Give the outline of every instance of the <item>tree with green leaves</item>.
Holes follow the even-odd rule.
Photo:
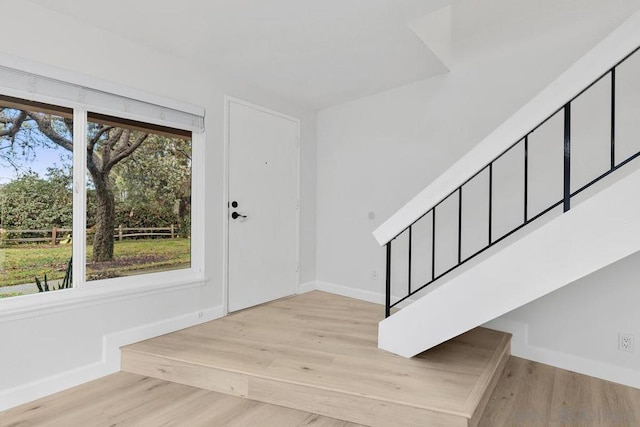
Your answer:
[[[72,224],[72,195],[70,174],[58,169],[50,168],[45,179],[30,171],[21,175],[16,179],[0,187],[0,195],[2,202],[2,227],[8,229],[49,229],[53,227],[64,228],[70,228]]]
[[[148,151],[152,153],[161,137],[146,132],[97,123],[89,123],[86,147],[87,168],[91,177],[92,191],[95,195],[95,210],[92,216],[94,233],[92,261],[100,262],[113,260],[114,244],[113,231],[116,225],[116,201],[114,193],[114,180],[112,174],[124,160],[128,159],[150,140]],[[71,118],[43,112],[0,107],[0,160],[13,166],[19,156],[28,157],[37,145],[53,144],[71,152],[73,151],[73,124]],[[179,138],[169,138],[169,148],[172,144],[176,147],[174,152],[179,153],[181,144]],[[120,176],[132,176],[137,169],[120,167]],[[147,186],[138,181],[135,185],[128,181],[130,191],[134,189],[142,190]]]
[[[190,211],[191,189],[191,144],[187,140],[152,134],[143,145],[128,160],[115,167],[112,173],[114,192],[118,207],[116,215],[119,224],[124,224],[130,227],[139,227],[160,226],[159,221],[164,224],[177,222],[182,234],[186,236],[190,235],[188,216]]]

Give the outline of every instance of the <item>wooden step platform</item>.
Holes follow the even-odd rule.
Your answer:
[[[122,369],[129,372],[327,416],[369,426],[476,426],[510,353],[510,335],[480,327],[409,360],[377,349],[377,326],[383,315],[383,308],[378,305],[321,292],[315,291],[242,311],[217,320],[122,348]]]

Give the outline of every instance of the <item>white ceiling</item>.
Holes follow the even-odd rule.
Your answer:
[[[34,3],[117,34],[143,45],[202,64],[214,71],[228,74],[252,86],[275,94],[308,108],[319,109],[439,74],[447,68],[409,27],[408,23],[448,4],[450,0],[145,0],[112,0],[106,1],[76,0],[29,0]]]

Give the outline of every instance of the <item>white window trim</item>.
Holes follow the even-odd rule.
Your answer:
[[[86,248],[86,220],[87,216],[86,211],[86,173],[87,169],[86,160],[86,155],[77,151],[84,151],[87,143],[87,110],[79,108],[73,110],[73,178],[72,201],[73,205],[72,246],[72,255],[74,261],[72,265],[72,278],[83,278],[77,285],[75,279],[72,287],[77,288],[85,282],[86,274],[86,264],[85,260]]]
[[[111,279],[98,280],[87,283],[85,278],[86,266],[85,260],[86,248],[86,161],[83,149],[86,145],[87,111],[160,125],[168,125],[157,120],[145,118],[119,111],[111,111],[100,108],[87,108],[66,100],[54,99],[18,90],[2,88],[0,94],[74,109],[74,147],[81,147],[73,153],[74,178],[73,199],[73,253],[74,261],[73,268],[74,288],[0,299],[0,323],[22,318],[35,317],[55,312],[161,293],[169,293],[198,286],[203,287],[208,280],[204,277],[204,180],[205,176],[204,163],[205,132],[192,131],[192,184],[190,268]],[[140,101],[152,102],[156,104],[176,108],[176,104],[153,95],[140,96]],[[108,88],[115,88],[114,94],[125,93],[127,97],[131,97],[131,89],[109,83]],[[52,72],[53,68],[40,65],[29,73]],[[65,76],[69,77],[70,83],[79,84],[78,80],[86,79],[66,73],[60,72]],[[204,116],[204,109],[192,106],[188,112],[195,110]],[[6,66],[6,55],[0,55],[0,65]],[[144,93],[140,91],[134,91],[137,96]]]
[[[50,292],[31,294],[18,297],[7,298],[0,300],[0,324],[20,319],[38,317],[63,311],[74,310],[81,308],[160,294],[176,292],[196,287],[203,287],[207,281],[205,277],[182,278],[182,280],[171,280],[167,277],[162,277],[163,281],[156,281],[152,283],[140,283],[133,285],[120,282],[114,283],[92,285]],[[163,273],[154,273],[161,276]]]

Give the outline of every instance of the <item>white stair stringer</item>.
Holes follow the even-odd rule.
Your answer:
[[[492,256],[478,263],[388,318],[380,322],[378,346],[382,349],[407,357],[411,357],[498,317],[577,280],[640,250],[640,171],[635,171],[568,211],[498,251]],[[606,293],[606,283],[602,290]]]

